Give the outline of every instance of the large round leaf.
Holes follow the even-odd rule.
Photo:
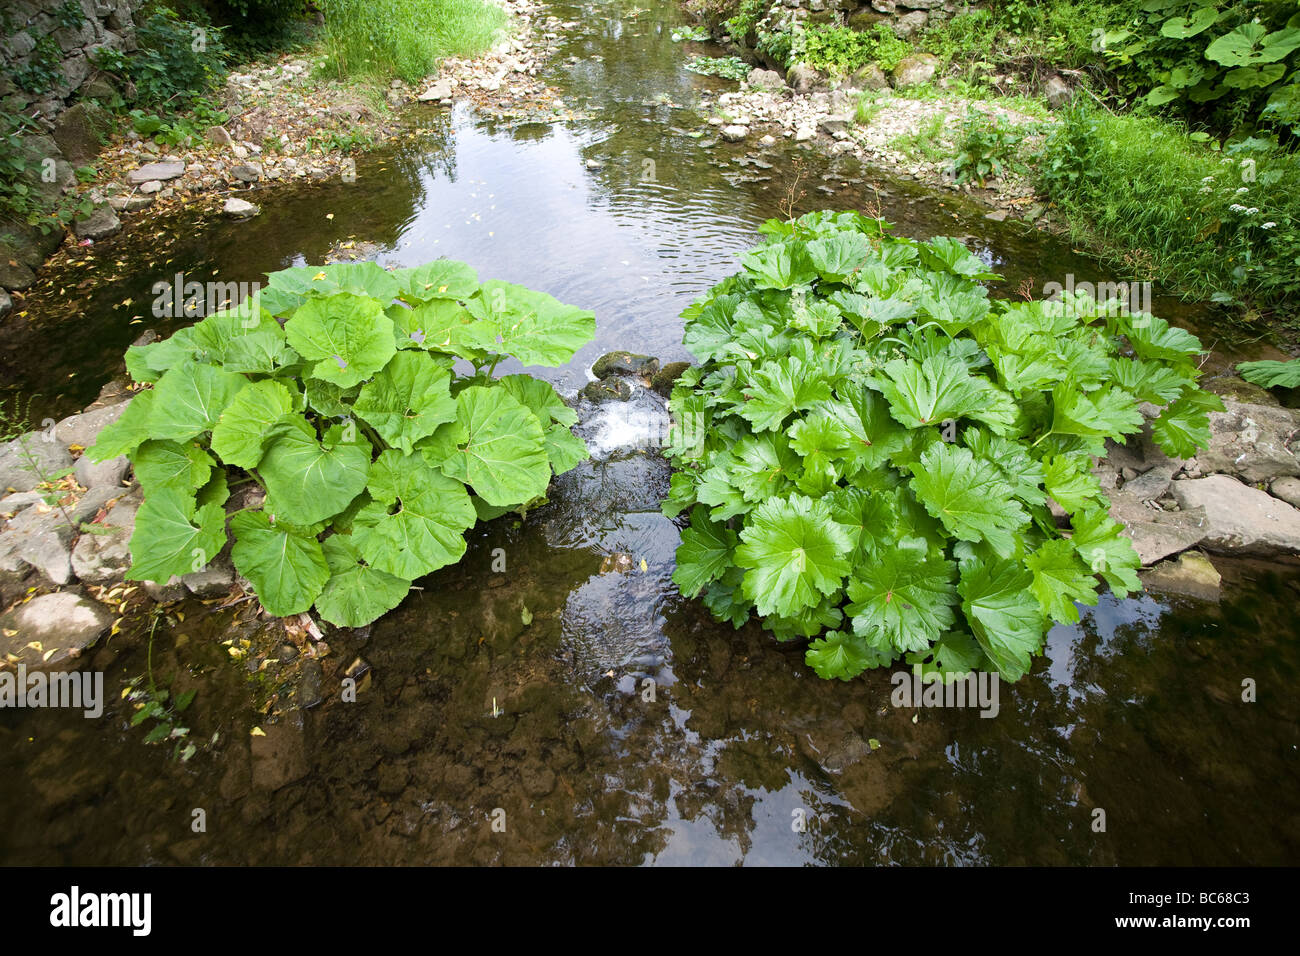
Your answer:
[[[456,417],[456,403],[449,393],[450,372],[423,352],[402,351],[396,354],[374,379],[363,386],[354,406],[356,413],[375,428],[379,435],[391,446],[410,454],[415,442],[433,433],[440,424],[453,421]]]
[[[172,489],[165,489],[148,496],[137,512],[135,528],[130,541],[130,547],[133,563],[126,575],[127,579],[166,582],[174,575],[178,576],[201,570],[225,545],[224,510],[214,502],[198,508],[194,497]]]
[[[323,541],[323,550],[332,575],[316,601],[317,612],[327,621],[340,627],[362,627],[399,605],[410,590],[410,581],[370,567],[363,563],[361,553],[349,536],[335,534]]]
[[[793,615],[820,602],[823,595],[835,593],[850,568],[846,557],[854,546],[848,533],[832,519],[829,502],[793,495],[787,500],[776,498],[765,500],[751,512],[734,557],[736,565],[748,569],[742,582],[743,594],[754,602],[760,614]]]
[[[264,438],[269,427],[282,417],[291,413],[294,405],[293,395],[286,386],[278,382],[267,380],[247,384],[224,411],[212,433],[212,447],[226,464],[247,469],[255,468],[262,458]]]
[[[569,361],[578,348],[592,340],[595,332],[595,313],[560,303],[548,294],[497,280],[490,280],[482,285],[477,295],[465,303],[473,315],[493,323],[499,332],[501,344],[495,349],[513,356],[525,364],[557,367]]]
[[[358,512],[353,524],[353,538],[370,567],[411,580],[459,560],[467,548],[462,533],[476,522],[477,514],[463,483],[443,474],[417,455],[405,456],[394,450],[387,450],[371,466],[368,488],[373,501]]]
[[[149,426],[153,438],[185,441],[213,428],[224,410],[247,382],[243,377],[215,366],[186,362],[166,371],[155,387],[155,412],[150,419]]]
[[[533,413],[500,388],[473,386],[460,392],[457,398],[457,421],[441,426],[425,448],[426,457],[445,474],[469,485],[488,504],[502,506],[524,503],[545,493],[552,475],[541,425]]]
[[[253,585],[262,604],[272,615],[285,616],[308,611],[331,575],[320,544],[314,537],[282,522],[272,523],[264,511],[244,511],[236,514],[230,521],[236,539],[232,549],[232,558],[236,567]]]
[[[365,488],[370,462],[371,446],[360,436],[355,443],[322,445],[310,424],[299,416],[283,419],[269,430],[265,453],[258,469],[271,496],[280,510],[278,517],[298,525],[309,525],[337,515]]]
[[[340,294],[323,298],[313,298],[306,301],[286,323],[285,330],[290,345],[307,360],[316,362],[310,374],[344,388],[364,381],[383,368],[396,351],[393,324],[378,301],[349,294]]]

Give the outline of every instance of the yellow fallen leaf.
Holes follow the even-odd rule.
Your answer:
[[[258,736],[265,737],[266,735],[264,731],[259,727],[254,727],[250,732],[250,736]]]
[[[646,559],[642,558],[640,562],[640,569],[643,573],[647,571],[648,567]]]

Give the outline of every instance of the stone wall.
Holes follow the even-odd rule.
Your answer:
[[[130,52],[136,48],[134,15],[145,0],[6,0],[0,21],[0,111],[29,116],[48,129],[59,112],[89,92],[85,88],[95,72],[90,58],[96,49],[105,48]],[[112,90],[93,88],[88,95],[110,96]],[[45,83],[46,71],[52,79]]]

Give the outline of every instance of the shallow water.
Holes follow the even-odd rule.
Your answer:
[[[594,459],[556,482],[551,502],[520,523],[508,517],[473,530],[464,562],[429,577],[401,607],[365,633],[330,635],[322,705],[274,728],[278,766],[302,775],[276,790],[276,770],[250,758],[250,730],[265,723],[253,705],[266,694],[217,643],[252,626],[191,601],[154,646],[154,672],[200,690],[188,719],[196,737],[221,739],[184,767],[143,743],[120,700],[97,722],[66,714],[0,712],[0,863],[1027,863],[1156,864],[1295,863],[1300,857],[1297,715],[1296,566],[1226,563],[1222,607],[1150,595],[1088,608],[1079,627],[1055,627],[1034,673],[1000,691],[999,712],[892,708],[888,673],[846,683],[821,681],[802,664],[802,647],[779,645],[755,626],[718,625],[670,583],[678,527],[658,513],[668,468],[652,451],[663,405],[643,394],[633,406],[605,406],[584,426]],[[62,277],[63,296],[33,297],[34,332],[11,337],[0,354],[6,384],[35,399],[37,417],[83,406],[116,371],[123,348],[147,326],[171,331],[147,312],[152,282],[172,276],[253,281],[264,271],[320,259],[333,244],[351,238],[380,244],[379,262],[410,265],[445,254],[597,312],[597,339],[564,368],[542,373],[569,391],[581,385],[592,359],[613,347],[682,359],[680,309],[730,271],[789,189],[795,148],[706,147],[685,134],[699,125],[690,108],[700,90],[730,87],[681,69],[685,51],[668,34],[683,19],[672,4],[650,0],[635,18],[631,4],[550,5],[559,18],[578,20],[546,76],[588,118],[567,124],[503,124],[422,107],[411,115],[430,135],[360,162],[358,180],[266,194],[263,216],[242,225],[186,217],[95,246],[96,264]],[[810,154],[798,210],[859,207],[875,198],[905,235],[962,235],[1015,285],[1110,276],[1063,243],[1012,223],[995,223],[961,199]],[[146,667],[142,641],[117,638],[92,663],[107,668],[109,696]],[[357,704],[340,700],[340,670],[360,654],[374,667]],[[1213,334],[1210,312],[1159,298],[1157,312]],[[191,832],[192,809],[207,810],[208,832]],[[1258,682],[1258,703],[1241,702],[1245,678]],[[774,165],[769,171],[732,162],[750,154]],[[494,810],[504,810],[505,832],[491,829]]]

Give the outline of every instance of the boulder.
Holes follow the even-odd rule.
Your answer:
[[[656,358],[636,353],[616,351],[600,356],[592,366],[592,373],[598,380],[613,375],[634,375],[650,378],[659,370],[659,363]]]
[[[112,127],[112,122],[107,110],[90,101],[83,100],[59,115],[54,128],[53,137],[64,155],[73,165],[86,165],[98,155]]]
[[[775,91],[785,89],[785,81],[777,71],[759,68],[751,70],[746,80],[747,85],[751,88]]]
[[[806,63],[798,62],[791,66],[787,73],[787,81],[792,89],[797,93],[807,93],[825,86],[827,79],[825,75]]]
[[[1044,83],[1043,94],[1050,108],[1055,109],[1060,109],[1069,103],[1073,96],[1073,89],[1059,76],[1053,75]]]
[[[49,442],[43,432],[30,432],[0,446],[0,493],[11,491],[33,491],[40,482],[71,469],[73,462],[66,448],[57,439]]]
[[[152,181],[164,181],[180,177],[185,172],[185,163],[178,161],[161,161],[147,164],[128,173],[128,180],[132,185],[137,185]]]
[[[666,398],[670,396],[673,387],[676,381],[690,366],[689,362],[680,361],[666,364],[653,376],[651,386],[654,391]]]
[[[908,56],[902,59],[892,72],[893,84],[895,88],[904,88],[923,84],[929,81],[936,73],[939,61],[937,57],[930,54],[922,53]]]
[[[96,407],[60,420],[54,427],[54,437],[65,446],[77,445],[83,448],[89,448],[93,446],[100,432],[123,414],[129,402],[118,402],[113,404]]]
[[[1184,510],[1171,512],[1151,507],[1142,498],[1120,492],[1110,492],[1111,505],[1110,512],[1112,518],[1123,525],[1127,536],[1131,539],[1143,566],[1150,566],[1165,558],[1182,552],[1200,543],[1205,535],[1205,520],[1202,512]]]
[[[1208,448],[1197,455],[1196,462],[1202,472],[1234,475],[1249,483],[1256,483],[1283,476],[1300,476],[1300,460],[1291,448],[1300,430],[1300,419],[1294,411],[1279,407],[1240,403],[1225,399],[1225,411],[1209,413],[1211,436]]]
[[[1282,477],[1271,482],[1270,491],[1273,496],[1295,507],[1300,508],[1300,478],[1292,477]],[[4,502],[0,502],[1,507]]]
[[[260,213],[260,207],[244,200],[232,197],[226,200],[223,206],[223,214],[232,219],[240,220],[252,218]]]
[[[928,20],[928,13],[923,10],[914,10],[895,18],[891,25],[893,31],[900,39],[909,39],[925,26]]]
[[[35,506],[25,510],[13,519],[6,530],[0,534],[0,570],[17,571],[25,564],[34,568],[56,585],[63,585],[72,580],[70,553],[74,525],[60,509]]]
[[[833,136],[836,132],[842,132],[846,131],[852,123],[852,117],[848,115],[831,115],[819,119],[818,126],[819,131],[829,136]]]
[[[121,230],[122,225],[116,214],[106,202],[95,207],[89,215],[83,218],[79,216],[74,222],[74,232],[78,238],[95,240],[108,237]]]
[[[719,132],[722,139],[727,142],[739,142],[745,139],[749,132],[748,127],[735,124],[722,127]]]
[[[426,90],[417,97],[420,102],[428,102],[439,101],[451,98],[452,94],[451,80],[443,78],[436,81]]]
[[[1202,546],[1209,550],[1247,555],[1264,556],[1300,552],[1300,511],[1282,501],[1226,475],[1216,474],[1203,478],[1178,481],[1172,485],[1171,493],[1184,510],[1203,508],[1205,513]]]
[[[1177,560],[1165,561],[1139,575],[1147,590],[1184,595],[1200,600],[1217,602],[1221,595],[1221,576],[1208,557],[1197,551],[1189,551],[1180,555]]]
[[[83,533],[74,546],[71,557],[72,570],[77,579],[87,584],[107,584],[122,579],[132,562],[129,547],[131,529],[107,526],[105,533]]]
[[[220,597],[229,593],[234,581],[234,568],[229,559],[223,556],[218,556],[200,571],[184,575],[181,580],[189,592],[201,599]]]
[[[583,390],[583,394],[594,403],[600,403],[612,401],[629,401],[633,393],[631,385],[627,381],[617,378],[611,377],[604,380],[589,382]]]
[[[74,475],[79,485],[89,488],[93,488],[105,486],[120,489],[123,480],[130,469],[130,463],[126,456],[120,456],[101,462],[95,462],[83,455],[74,466]]]
[[[874,62],[861,67],[852,74],[848,85],[856,89],[875,90],[881,90],[889,88],[889,79],[877,63]]]
[[[106,609],[89,598],[69,592],[59,592],[38,596],[0,617],[0,655],[12,655],[19,658],[29,669],[62,670],[73,667],[77,658],[109,630],[113,618]],[[40,643],[43,652],[27,646],[32,642]]]

